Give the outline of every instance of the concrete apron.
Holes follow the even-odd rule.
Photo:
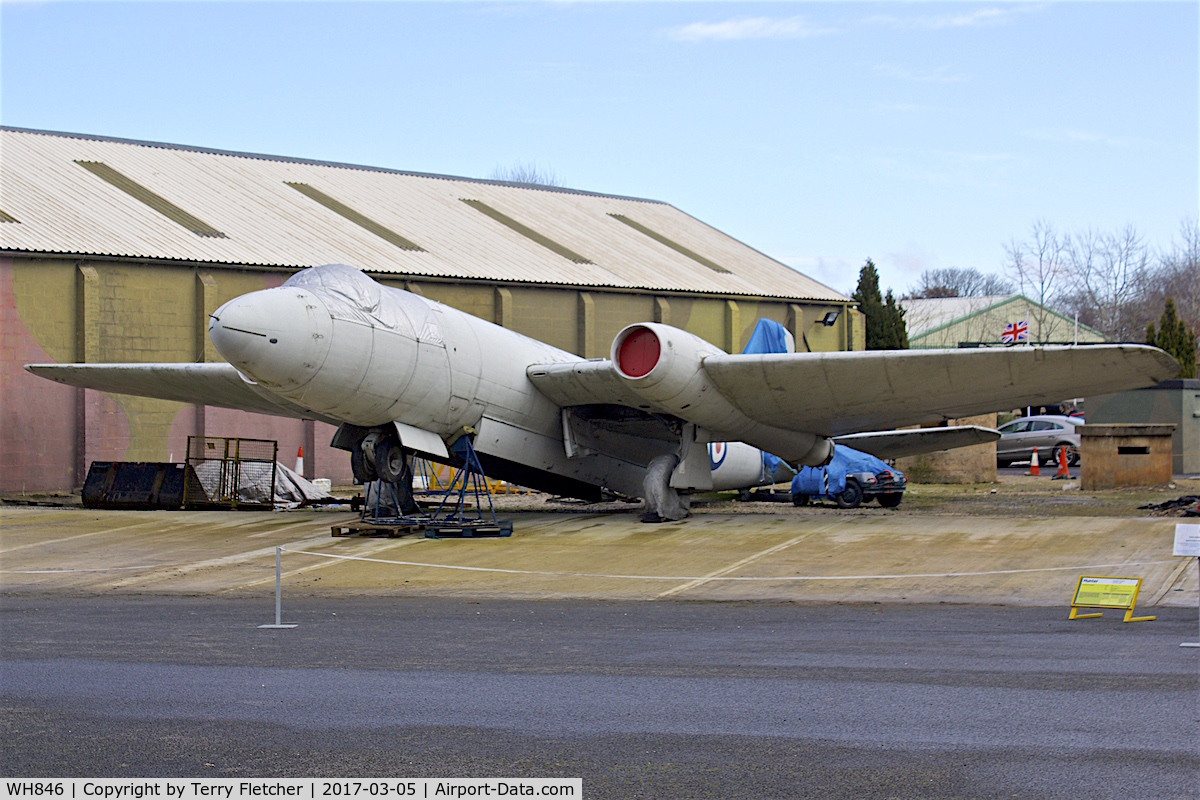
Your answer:
[[[1175,519],[1154,518],[999,519],[982,517],[840,517],[828,520],[765,515],[701,515],[679,523],[645,525],[632,514],[511,513],[516,533],[507,539],[458,540],[331,538],[330,525],[352,520],[351,514],[324,512],[103,512],[73,509],[3,508],[0,512],[0,587],[4,592],[129,593],[271,596],[274,592],[275,546],[283,544],[283,591],[286,596],[447,595],[472,597],[801,601],[805,602],[976,603],[1067,606],[1080,574],[1142,577],[1138,607],[1197,605],[1196,560],[1171,557]]]

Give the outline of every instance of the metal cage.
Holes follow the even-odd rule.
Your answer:
[[[198,479],[195,485],[191,480],[185,482],[183,504],[185,508],[271,509],[274,505],[278,443],[274,440],[220,437],[188,436],[186,464],[193,468]]]

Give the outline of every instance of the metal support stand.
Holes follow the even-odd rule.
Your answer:
[[[1200,639],[1195,642],[1184,642],[1180,644],[1181,647],[1194,648],[1200,648]],[[1198,582],[1200,582],[1200,557],[1197,557],[1197,562]],[[1198,615],[1200,615],[1200,600],[1198,600]]]
[[[358,535],[378,535],[397,536],[410,533],[422,534],[427,538],[511,537],[513,526],[511,520],[498,520],[483,468],[468,435],[464,433],[448,448],[463,462],[448,485],[433,494],[440,495],[440,501],[433,513],[404,514],[395,485],[379,481],[373,502],[367,487],[359,523],[332,526],[332,536]],[[395,516],[386,507],[383,497],[384,491],[391,492],[396,506]]]
[[[297,627],[297,623],[282,623],[281,618],[281,555],[282,547],[277,545],[276,552],[276,570],[275,593],[275,620],[274,624],[265,624],[257,626],[260,629],[289,629]]]

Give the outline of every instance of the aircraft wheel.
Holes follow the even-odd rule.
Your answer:
[[[380,480],[390,483],[401,483],[405,480],[408,469],[404,450],[396,440],[390,438],[379,441],[375,446],[375,469]]]
[[[792,494],[792,501],[793,505],[798,507],[807,506],[810,500],[809,496],[804,494]]]
[[[893,493],[891,494],[883,494],[878,496],[878,500],[881,506],[885,508],[897,508],[901,502],[904,493]]]
[[[356,445],[350,453],[352,473],[354,477],[360,484],[365,484],[377,480],[378,476],[373,466],[370,464],[362,450],[361,446]]]
[[[846,509],[855,508],[862,504],[863,496],[863,492],[857,481],[847,480],[846,486],[845,490],[834,498],[837,505],[841,508]]]

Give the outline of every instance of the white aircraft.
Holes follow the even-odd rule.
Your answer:
[[[349,265],[329,265],[299,271],[280,287],[240,296],[220,307],[210,318],[209,336],[228,364],[29,364],[31,373],[63,383],[104,391],[325,421],[340,426],[331,445],[349,451],[357,478],[410,484],[409,455],[454,462],[445,444],[468,429],[476,430],[473,445],[488,476],[563,495],[598,500],[604,491],[646,499],[652,511],[674,520],[687,512],[679,494],[714,488],[707,442],[737,442],[769,452],[794,466],[828,463],[836,437],[957,418],[1061,398],[1149,386],[1178,374],[1178,364],[1163,351],[1143,345],[732,355],[683,330],[647,321],[627,326],[613,340],[609,358],[588,360],[411,293],[381,285]]]

